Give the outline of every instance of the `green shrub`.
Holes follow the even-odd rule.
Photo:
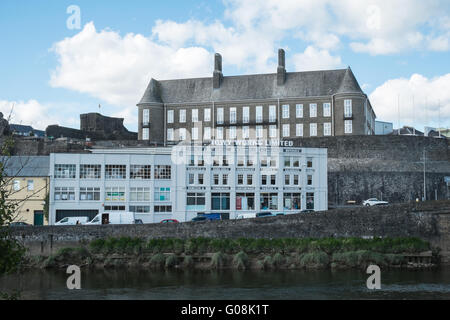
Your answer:
[[[194,260],[192,256],[187,255],[187,256],[184,257],[183,264],[182,264],[184,268],[192,268],[194,265]]]
[[[285,257],[280,253],[276,253],[273,257],[273,265],[276,267],[281,267],[285,261]]]
[[[225,266],[226,261],[226,257],[225,254],[220,251],[215,253],[214,254],[211,259],[211,263],[210,266],[215,269],[219,269]]]
[[[310,252],[312,253],[308,253],[302,254],[299,258],[299,264],[301,267],[308,268],[318,269],[327,267],[329,263],[329,259],[328,255],[324,252]]]
[[[165,268],[167,268],[167,269],[175,267],[177,264],[177,256],[173,254],[169,255],[168,255],[165,260]]]
[[[162,269],[165,265],[166,260],[164,254],[160,253],[156,253],[158,254],[153,255],[150,260],[150,266],[153,268],[157,268]]]
[[[377,252],[373,252],[366,250],[359,250],[357,251],[353,251],[338,253],[333,254],[332,261],[336,264],[354,268],[361,267],[365,267],[370,264],[375,264],[381,266],[386,264],[385,255]]]
[[[233,267],[239,270],[245,270],[248,266],[249,262],[248,255],[243,251],[241,251],[235,255],[233,259]]]
[[[98,253],[102,251],[105,245],[105,239],[97,239],[92,241],[91,241],[89,245],[91,251],[95,253]]]

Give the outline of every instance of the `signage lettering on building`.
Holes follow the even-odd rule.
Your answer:
[[[273,146],[288,147],[292,147],[293,145],[293,141],[287,141],[274,139],[272,140],[213,140],[211,141],[211,145],[223,146],[223,145],[232,146],[236,145],[237,146]]]

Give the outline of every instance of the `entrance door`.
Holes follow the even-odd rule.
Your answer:
[[[43,211],[34,211],[34,225],[37,226],[43,226],[44,224],[44,215]]]

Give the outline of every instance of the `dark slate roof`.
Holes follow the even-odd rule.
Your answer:
[[[158,81],[154,79],[151,80],[139,104],[154,103],[183,103],[214,102],[227,101],[269,99],[322,96],[326,96],[338,93],[363,93],[349,66],[347,69],[286,73],[285,85],[277,86],[277,73],[223,77],[220,88],[213,90],[212,77]]]
[[[25,125],[15,124],[10,124],[10,130],[14,132],[29,133],[32,131],[34,131],[33,127]]]
[[[49,176],[49,163],[50,161],[49,156],[13,156],[9,157],[0,157],[0,162],[3,162],[5,165],[5,175],[12,177],[45,177]]]

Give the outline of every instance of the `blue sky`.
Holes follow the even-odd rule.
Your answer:
[[[165,79],[211,75],[214,51],[223,54],[224,76],[251,73],[276,72],[277,48],[285,48],[288,71],[344,68],[350,65],[360,84],[369,96],[379,119],[402,125],[414,125],[420,129],[426,126],[450,127],[450,2],[435,0],[424,3],[418,0],[378,1],[321,0],[285,1],[228,0],[224,1],[69,1],[20,1],[1,0],[0,5],[0,33],[2,44],[0,54],[0,110],[6,115],[14,104],[13,122],[28,123],[41,130],[51,123],[78,128],[80,113],[98,111],[99,103],[103,114],[124,117],[128,129],[137,130],[136,106],[150,78]],[[81,15],[81,29],[67,29],[66,21],[71,15],[66,12],[70,5],[79,6]]]

